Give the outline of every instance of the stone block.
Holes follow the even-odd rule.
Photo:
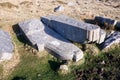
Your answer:
[[[12,43],[12,41],[10,35],[6,32],[0,29],[0,61],[8,60],[12,58],[14,47]]]
[[[116,32],[118,31],[114,32],[107,36],[104,42],[104,43],[101,44],[102,48],[103,49],[110,48],[113,44],[117,44],[117,46],[119,42],[120,44],[120,32]]]
[[[50,28],[54,30],[67,39],[68,39],[74,42],[82,43],[82,44],[90,42],[95,42],[99,39],[100,35],[99,32],[100,34],[100,30],[99,26],[87,23],[82,22],[74,19],[73,18],[69,18],[69,17],[63,15],[57,16],[51,16],[53,15],[49,16],[41,17],[41,21],[45,24],[49,26]]]
[[[100,36],[98,40],[97,41],[98,44],[101,44],[103,41],[104,43],[104,41],[106,37],[106,32],[105,31],[101,29],[100,32],[99,36],[100,34]]]
[[[19,23],[19,27],[21,28],[22,32],[24,32],[29,41],[33,44],[31,45],[36,45],[39,51],[41,51],[45,49],[51,54],[57,58],[61,59],[62,60],[73,60],[74,55],[76,57],[75,60],[76,61],[78,61],[83,58],[83,52],[80,50],[82,49],[80,49],[71,43],[71,42],[64,38],[60,35],[47,26],[43,24],[40,20],[36,19],[32,19],[30,20],[29,20],[22,22]],[[49,22],[49,20],[46,20],[46,22]],[[82,55],[78,57],[77,57],[78,55]]]

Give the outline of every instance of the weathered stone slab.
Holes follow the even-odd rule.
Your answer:
[[[12,41],[10,35],[6,32],[0,29],[0,61],[8,60],[11,59],[13,54],[12,55],[14,48],[14,47],[12,43]]]
[[[120,30],[120,22],[119,21],[108,18],[103,17],[99,16],[96,16],[95,19],[94,19],[97,24],[103,28],[110,29],[114,28]]]
[[[110,48],[113,44],[117,44],[117,46],[119,42],[120,44],[120,32],[114,32],[109,35],[107,37],[103,44],[100,45],[102,45],[102,49]]]
[[[95,41],[99,40],[100,34],[100,30],[99,26],[95,25],[82,22],[78,21],[63,15],[59,16],[51,16],[41,17],[41,21],[45,24],[49,26],[49,27],[53,29],[64,37],[72,41],[82,43],[82,44],[90,42],[97,42]]]
[[[37,46],[39,51],[41,51],[45,49],[48,51],[50,51],[51,54],[56,57],[62,60],[71,60],[75,59],[73,60],[78,61],[83,58],[83,52],[77,47],[64,38],[54,31],[45,25],[43,25],[41,21],[36,19],[33,19],[29,20],[19,23],[19,26],[23,32],[24,32],[26,36],[32,44],[32,45],[36,45]]]
[[[104,42],[104,41],[106,37],[106,32],[105,31],[101,29],[100,32],[99,40],[97,40],[98,45],[99,44],[103,42]]]

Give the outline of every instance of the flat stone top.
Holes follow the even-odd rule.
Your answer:
[[[41,37],[38,35],[41,35],[41,31],[45,30],[44,29],[44,28],[43,24],[41,24],[39,19],[29,19],[31,20],[27,20],[23,22],[21,22],[18,24],[20,28],[21,28],[24,33],[28,38],[33,45],[37,44],[38,42],[42,43]]]
[[[6,32],[4,32],[4,31],[0,29],[0,52],[5,52],[12,53],[12,52],[14,48],[13,43],[12,45],[12,41],[10,35]]]
[[[29,19],[31,20],[27,20],[23,22],[20,22],[19,25],[20,26],[23,31],[24,29],[24,33],[28,35],[34,33],[34,32],[38,32],[44,29],[43,24],[41,24],[39,20],[35,19]],[[39,27],[40,26],[42,27]]]
[[[90,30],[94,29],[92,30],[100,28],[99,27],[99,26],[87,23],[80,21],[74,19],[64,15],[56,16],[51,15],[49,16],[43,17],[41,18],[45,18],[49,20],[50,21],[55,21],[63,23],[74,26],[74,27],[78,27],[86,30],[86,29]],[[48,23],[49,23],[49,22],[48,21]]]

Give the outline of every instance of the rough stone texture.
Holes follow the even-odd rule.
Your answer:
[[[66,65],[60,65],[60,70],[68,71],[68,66]]]
[[[57,33],[55,32],[51,29],[45,25],[43,25],[41,21],[36,19],[32,19],[30,20],[29,20],[19,23],[19,26],[29,40],[32,44],[32,45],[36,45],[37,46],[39,51],[45,50],[44,49],[44,48],[48,51],[54,56],[62,60],[73,60],[73,57],[75,61],[78,61],[83,58],[83,52],[77,47],[61,36]]]
[[[111,32],[113,33],[109,34],[103,44],[101,44],[103,50],[104,49],[111,47],[113,44],[117,44],[120,43],[120,32]]]
[[[98,26],[91,24],[86,23],[78,21],[63,15],[58,16],[54,16],[50,15],[52,16],[41,17],[42,22],[47,25],[51,28],[53,29],[64,37],[72,41],[82,43],[82,44],[85,43],[91,42],[95,42],[95,41],[99,43],[103,43],[101,42],[99,42],[101,34],[100,33],[101,30],[100,30],[99,26]],[[101,40],[101,41],[105,41],[103,40],[105,39]]]
[[[11,58],[13,54],[12,55],[14,48],[14,47],[12,43],[12,41],[10,35],[6,32],[4,32],[4,31],[0,29],[0,61],[8,60],[11,59]]]
[[[60,65],[59,71],[63,74],[64,74],[68,73],[69,69],[68,66],[63,64],[64,65]]]
[[[68,71],[68,66],[66,65],[60,65],[60,69],[67,71]]]
[[[101,29],[100,32],[99,40],[96,42],[99,44],[103,42],[104,42],[106,36],[106,32],[105,31]]]

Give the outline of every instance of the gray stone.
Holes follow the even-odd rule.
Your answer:
[[[102,48],[103,49],[110,48],[113,44],[117,44],[120,43],[120,32],[116,32],[118,31],[114,32],[113,32],[107,36],[103,44],[101,44]]]
[[[83,52],[77,47],[64,38],[54,31],[47,26],[42,24],[43,23],[39,20],[35,19],[30,19],[32,20],[29,20],[19,23],[19,26],[23,32],[24,32],[26,36],[32,44],[32,45],[36,45],[39,51],[41,51],[45,49],[51,53],[49,54],[51,54],[56,57],[62,60],[73,60],[74,55],[76,57],[75,60],[76,61],[78,61],[83,58]],[[80,55],[82,56],[79,56]],[[77,57],[78,56],[80,57]]]
[[[8,60],[11,59],[13,54],[12,55],[14,48],[14,47],[12,43],[12,41],[10,35],[6,32],[0,29],[0,61]]]
[[[59,72],[59,73],[63,74],[67,74],[69,71],[69,70],[68,66],[63,64],[64,65],[60,65]]]
[[[47,25],[51,28],[53,29],[67,39],[71,40],[72,41],[82,43],[82,44],[90,42],[96,42],[103,43],[101,42],[105,40],[103,38],[101,41],[97,41],[100,40],[101,32],[100,34],[101,28],[100,30],[99,26],[95,25],[82,22],[78,21],[63,15],[58,16],[54,16],[50,15],[52,16],[41,17],[42,22]],[[104,36],[103,34],[102,36]]]
[[[68,66],[66,65],[60,65],[60,69],[63,70],[68,71]]]
[[[64,7],[62,6],[57,6],[54,10],[54,12],[64,11]]]
[[[100,31],[100,35],[98,40],[97,41],[98,44],[102,43],[103,42],[104,42],[106,36],[106,32],[105,31],[101,29]]]
[[[105,64],[105,63],[104,59],[101,63],[101,64]]]

